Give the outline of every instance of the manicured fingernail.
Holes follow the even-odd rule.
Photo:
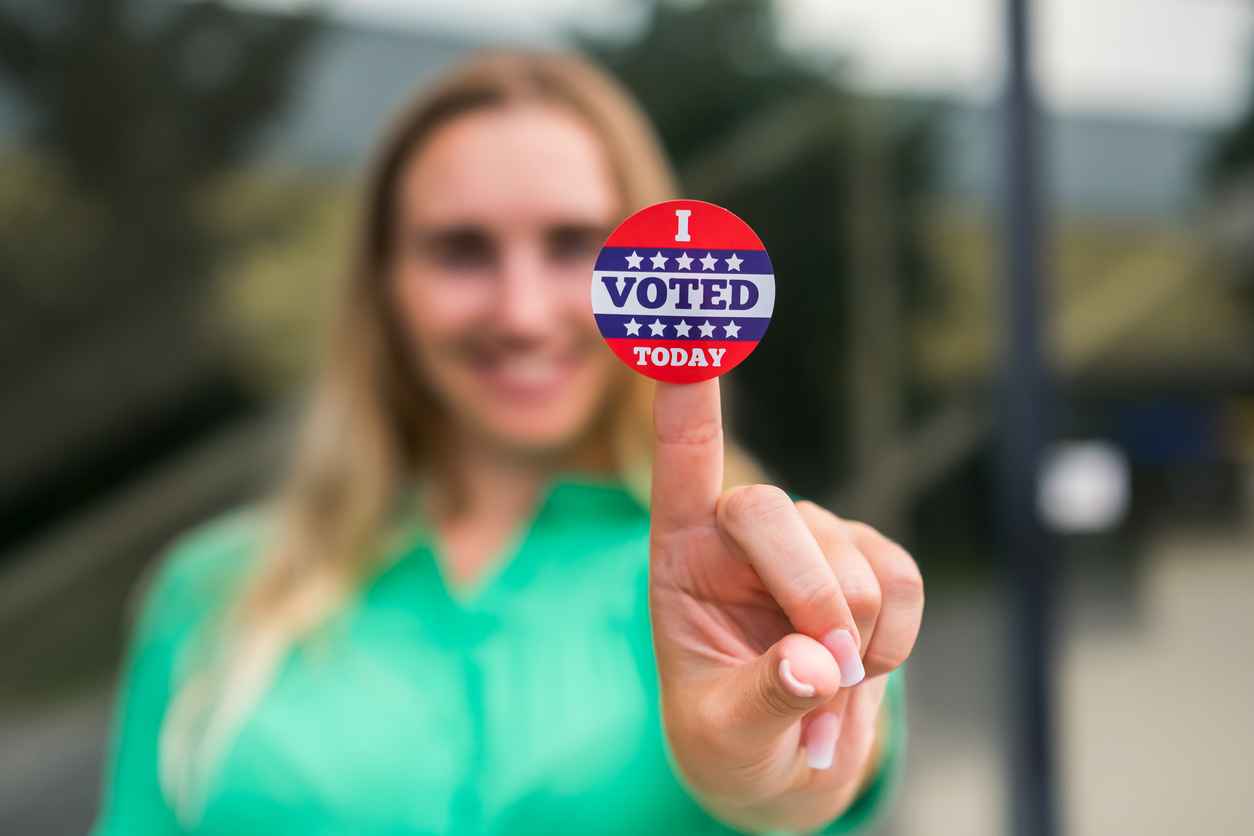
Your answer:
[[[808,725],[804,745],[808,765],[815,769],[828,769],[832,766],[840,727],[840,716],[830,712],[825,712],[815,717]]]
[[[779,664],[779,672],[781,679],[787,689],[797,696],[802,697],[811,697],[816,693],[815,685],[803,682],[795,677],[790,668],[790,661],[786,658],[782,658]]]
[[[862,661],[859,655],[857,644],[849,630],[841,628],[833,630],[824,637],[823,643],[833,655],[840,669],[842,687],[850,687],[857,684],[863,680],[865,673]]]

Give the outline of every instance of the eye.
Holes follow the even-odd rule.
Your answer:
[[[496,247],[491,237],[483,230],[472,227],[456,227],[428,233],[420,237],[419,244],[420,254],[445,270],[456,272],[465,272],[481,270],[491,266],[496,258]]]
[[[546,245],[548,256],[552,261],[560,263],[581,263],[590,261],[594,258],[607,234],[606,230],[600,226],[588,224],[565,224],[552,227],[546,234]]]

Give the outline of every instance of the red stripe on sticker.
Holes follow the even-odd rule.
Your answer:
[[[644,340],[613,338],[604,340],[622,362],[639,372],[654,379],[678,383],[692,383],[719,376],[741,363],[759,344],[755,341],[724,341]]]
[[[765,250],[763,243],[745,222],[727,209],[705,201],[689,200],[674,200],[648,208],[631,216],[616,229],[605,242],[604,247],[678,247]]]

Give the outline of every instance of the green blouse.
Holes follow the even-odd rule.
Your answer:
[[[647,601],[648,511],[616,484],[565,477],[554,482],[525,531],[471,590],[452,587],[443,576],[430,532],[418,529],[318,637],[289,651],[271,686],[240,730],[211,782],[196,834],[545,834],[734,834],[691,798],[673,768],[661,725]],[[260,524],[255,514],[240,511],[184,535],[162,563],[147,596],[127,656],[116,711],[102,806],[94,836],[184,833],[157,783],[158,731],[181,672],[181,653],[194,629],[227,599],[255,550]],[[881,772],[853,806],[822,833],[860,832],[883,807],[900,771],[905,724],[901,678],[893,673],[885,701],[892,720]]]

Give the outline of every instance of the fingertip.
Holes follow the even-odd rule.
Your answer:
[[[816,688],[813,684],[799,680],[792,672],[790,660],[785,657],[780,660],[778,671],[785,688],[796,696],[803,698],[813,697],[816,693]]]
[[[779,647],[780,658],[779,673],[786,688],[799,697],[813,697],[825,700],[834,697],[841,687],[841,672],[839,666],[830,653],[819,643],[805,634],[792,634],[781,640]],[[789,679],[814,689],[812,693],[803,693],[807,688],[796,689],[790,684]]]
[[[812,769],[825,770],[832,766],[840,731],[841,717],[833,712],[823,712],[813,719],[806,728],[803,741],[807,763]]]
[[[841,687],[851,687],[862,681],[865,676],[865,670],[859,652],[858,641],[850,630],[842,628],[830,631],[823,639],[823,644],[841,670]]]

